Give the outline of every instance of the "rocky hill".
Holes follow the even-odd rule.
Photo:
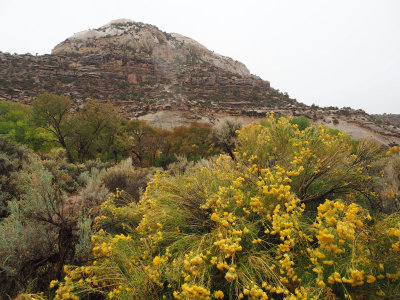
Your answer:
[[[111,22],[97,29],[83,31],[76,34],[55,46],[51,55],[35,56],[29,54],[23,55],[13,55],[0,52],[0,98],[27,103],[45,91],[67,95],[74,100],[76,110],[91,98],[113,103],[125,117],[146,119],[151,124],[167,128],[188,124],[194,121],[214,123],[227,116],[234,116],[246,123],[264,116],[267,111],[274,111],[279,114],[304,115],[318,123],[349,132],[356,138],[371,138],[385,145],[400,144],[400,129],[395,126],[385,124],[359,110],[330,108],[309,107],[270,87],[269,82],[251,74],[245,65],[232,59],[215,53],[190,38],[177,34],[163,32],[154,26],[124,19]]]
[[[393,125],[400,128],[400,114],[375,114],[371,116],[374,116],[378,121],[379,119],[382,123],[386,123],[386,125]]]

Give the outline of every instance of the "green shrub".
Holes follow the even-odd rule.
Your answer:
[[[311,125],[311,124],[308,118],[307,118],[303,116],[299,116],[301,117],[296,117],[291,119],[290,122],[292,124],[296,124],[298,126],[299,130],[303,131],[305,129]]]
[[[102,176],[106,171],[103,169],[99,170],[93,167],[90,173],[82,173],[80,176],[80,182],[86,182],[85,187],[80,191],[80,195],[83,199],[83,206],[88,208],[95,207],[106,201],[108,197],[110,192],[102,182]],[[86,177],[84,180],[81,178]]]
[[[176,162],[177,160],[176,156],[172,153],[167,153],[169,154],[161,154],[160,156],[155,158],[154,162],[154,166],[157,167],[165,169],[171,164]]]

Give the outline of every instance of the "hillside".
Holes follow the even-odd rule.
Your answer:
[[[374,114],[373,116],[379,120],[380,120],[383,122],[388,123],[397,127],[400,127],[400,114]]]
[[[127,118],[138,118],[146,120],[151,124],[165,128],[171,128],[197,121],[214,124],[226,116],[234,116],[247,123],[264,116],[267,111],[274,111],[278,114],[297,115],[304,115],[318,123],[349,132],[356,139],[369,138],[386,145],[393,144],[400,144],[400,129],[389,125],[382,124],[360,110],[310,107],[298,102],[278,90],[271,87],[269,82],[251,74],[245,65],[230,58],[214,53],[194,40],[175,33],[166,33],[151,25],[120,19],[111,22],[99,28],[79,32],[54,47],[51,55],[35,56],[28,54],[18,56],[0,52],[0,98],[29,104],[38,95],[46,91],[66,95],[74,99],[75,109],[79,109],[87,100],[93,98],[114,104],[122,115]]]

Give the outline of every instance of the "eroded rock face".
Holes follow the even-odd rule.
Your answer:
[[[39,94],[45,92],[51,92],[66,95],[74,99],[79,103],[88,98],[94,98],[114,103],[126,117],[136,117],[135,111],[157,110],[163,107],[205,107],[221,109],[238,104],[243,108],[261,105],[282,104],[295,101],[271,88],[268,82],[256,77],[239,75],[202,61],[184,65],[175,73],[166,72],[164,66],[157,63],[151,58],[134,55],[114,54],[46,55],[41,56],[25,55],[13,55],[2,53],[0,57],[0,98],[28,103]]]
[[[214,53],[199,43],[192,39],[175,33],[170,34],[162,31],[152,25],[135,22],[127,19],[120,19],[111,22],[97,29],[86,30],[75,34],[56,46],[52,51],[53,55],[104,53],[110,53],[129,56],[133,55],[152,59],[158,64],[164,65],[165,70],[171,72],[178,71],[182,64],[195,62],[199,61],[208,63],[229,72],[243,76],[250,76],[250,72],[244,64],[227,57]]]

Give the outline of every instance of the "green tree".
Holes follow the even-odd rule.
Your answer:
[[[72,117],[70,122],[71,134],[67,142],[68,147],[73,151],[74,156],[81,161],[94,158],[102,153],[109,154],[118,150],[118,148],[113,146],[117,139],[118,134],[120,134],[121,120],[111,104],[102,104],[94,100],[91,100],[85,104],[84,108],[79,111]]]
[[[4,134],[8,136],[12,139],[18,142],[26,145],[35,150],[43,150],[51,148],[51,143],[46,143],[46,140],[51,139],[51,134],[42,129],[33,127],[31,121],[32,107],[18,103],[7,101],[0,101],[0,134]]]
[[[184,155],[190,160],[196,160],[202,157],[207,157],[214,153],[210,150],[212,149],[210,140],[208,138],[212,128],[209,124],[197,123],[193,123],[188,127],[184,126],[180,126],[173,129],[166,138],[167,140],[163,150],[164,155],[168,153],[178,155]],[[168,152],[165,150],[168,149]]]
[[[145,121],[137,120],[131,120],[126,127],[126,131],[130,139],[131,144],[130,151],[137,164],[142,167],[146,165],[152,165],[156,156],[157,151],[161,144],[159,133],[156,128],[151,126],[147,125]]]
[[[39,95],[37,99],[33,101],[32,105],[33,107],[33,123],[37,126],[51,133],[53,137],[53,141],[58,142],[66,150],[66,154],[71,163],[73,160],[70,149],[67,144],[67,138],[70,133],[70,122],[69,115],[72,105],[72,101],[68,97],[47,93],[43,94]]]

